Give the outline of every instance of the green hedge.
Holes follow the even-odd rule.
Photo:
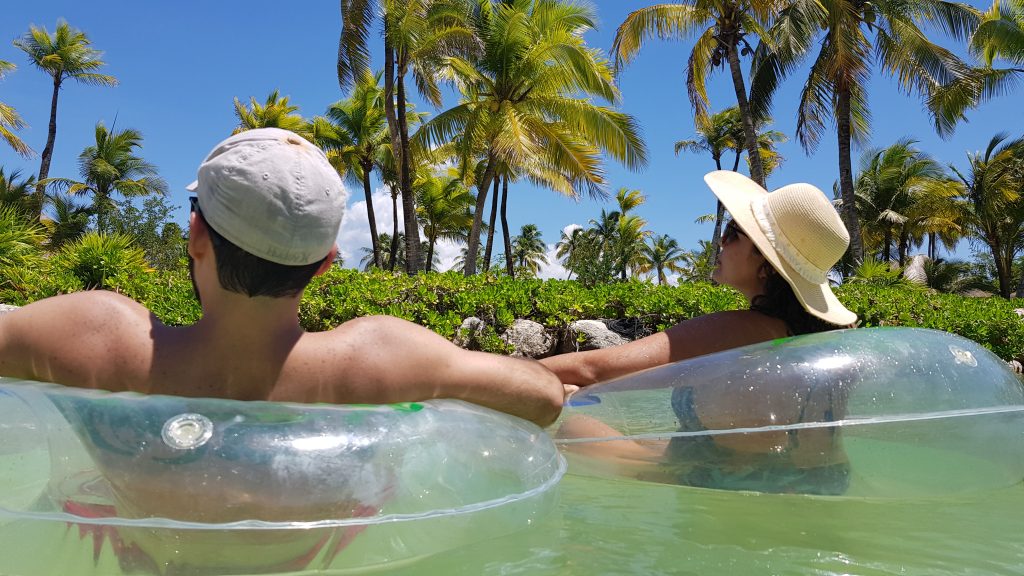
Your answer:
[[[559,332],[578,319],[629,319],[646,331],[660,330],[699,314],[745,307],[741,296],[730,289],[697,283],[668,288],[639,282],[603,285],[588,289],[573,281],[511,280],[505,277],[476,276],[469,279],[455,273],[409,276],[379,272],[367,273],[335,268],[312,282],[300,307],[300,320],[305,329],[313,331],[327,330],[355,317],[385,313],[421,324],[451,340],[465,317],[477,316],[489,324],[484,349],[501,352],[505,348],[495,336],[517,318],[531,319]],[[838,297],[862,319],[862,326],[909,326],[933,328],[956,333],[981,343],[1003,358],[1024,360],[1024,321],[1012,311],[1024,302],[992,298],[970,298],[903,288],[848,285],[836,289]],[[123,274],[107,280],[107,285],[145,303],[164,323],[179,325],[197,321],[201,310],[192,295],[187,273],[181,270],[167,273],[152,272]],[[22,291],[9,303],[20,304],[53,294],[84,288],[66,274],[57,271],[33,277],[33,287]]]

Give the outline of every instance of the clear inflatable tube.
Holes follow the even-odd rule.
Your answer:
[[[13,575],[49,573],[246,574],[365,568],[428,555],[526,527],[547,513],[566,464],[547,434],[529,422],[456,400],[377,406],[329,406],[99,393],[36,383],[0,380],[0,572]],[[31,541],[47,541],[59,554],[27,555]]]
[[[580,390],[570,398],[559,422],[556,441],[569,456],[571,473],[615,476],[717,489],[890,498],[920,498],[1000,488],[1020,483],[1024,477],[1024,386],[1005,363],[975,342],[940,331],[906,328],[871,328],[813,334],[739,348],[660,367]]]

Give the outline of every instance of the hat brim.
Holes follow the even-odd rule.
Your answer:
[[[749,178],[736,172],[723,170],[709,173],[704,178],[711,190],[729,212],[734,222],[744,231],[761,253],[792,288],[799,301],[809,313],[821,319],[838,326],[850,325],[857,321],[857,315],[843,306],[833,293],[827,281],[819,284],[808,281],[794,268],[782,259],[758,223],[752,207],[753,203],[766,196],[769,192]]]

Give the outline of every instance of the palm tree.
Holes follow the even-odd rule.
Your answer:
[[[17,112],[12,106],[0,102],[0,138],[4,139],[18,154],[26,158],[31,156],[32,150],[11,130],[19,130],[25,128],[26,125]],[[0,60],[0,80],[9,72],[15,69],[16,65],[8,61]]]
[[[645,273],[654,269],[659,285],[667,285],[668,281],[665,271],[680,273],[684,270],[683,266],[686,260],[684,252],[679,246],[677,241],[666,234],[652,236],[649,243],[644,244],[641,252],[645,260],[638,269]]]
[[[354,84],[352,92],[347,99],[332,104],[327,111],[327,117],[333,125],[332,137],[318,138],[316,143],[327,150],[329,157],[341,163],[340,170],[361,179],[366,203],[374,266],[381,268],[382,264],[370,179],[372,170],[380,164],[383,150],[389,143],[383,106],[383,92],[379,85],[380,75],[365,71]]]
[[[642,258],[642,248],[645,238],[651,233],[643,229],[646,224],[645,220],[629,212],[644,203],[646,199],[639,190],[630,190],[623,187],[616,194],[616,201],[618,205],[616,228],[615,234],[616,258],[620,279],[624,281],[627,277],[627,270],[631,268],[636,269]]]
[[[406,271],[411,274],[419,270],[419,242],[412,185],[415,178],[409,127],[405,116],[396,112],[405,109],[407,104],[405,77],[411,71],[418,90],[425,99],[437,107],[441,105],[441,93],[436,83],[436,71],[443,57],[465,52],[475,41],[473,34],[465,25],[469,12],[468,1],[462,0],[341,0],[340,6],[343,22],[339,43],[337,70],[339,84],[344,91],[369,65],[368,30],[375,14],[381,14],[384,34],[384,102],[389,134],[395,155],[403,204],[403,218],[406,231],[406,249],[409,256]]]
[[[429,273],[434,257],[434,247],[438,239],[464,240],[468,234],[472,221],[471,207],[474,202],[473,196],[458,177],[450,175],[445,177],[427,176],[420,176],[416,184],[418,220],[427,238],[427,252],[425,270]]]
[[[51,178],[38,183],[44,186],[52,186],[58,190],[65,190],[72,194],[92,194],[92,209],[97,219],[97,231],[102,234],[107,232],[107,221],[110,214],[118,208],[111,197],[114,192],[120,193],[125,199],[152,194],[166,194],[167,184],[158,174],[156,167],[134,153],[136,148],[141,148],[143,136],[134,129],[108,130],[101,121],[95,128],[95,145],[87,146],[79,156],[81,182],[63,178]]]
[[[5,174],[4,168],[0,166],[0,207],[12,207],[18,211],[25,217],[37,220],[41,208],[35,205],[36,197],[34,193],[35,185],[34,176],[30,175],[22,180],[20,170],[15,170],[8,175]]]
[[[12,44],[27,54],[31,63],[51,77],[53,84],[47,140],[41,155],[40,169],[37,181],[37,205],[42,206],[44,191],[42,181],[47,179],[55,142],[58,94],[65,80],[71,79],[87,84],[113,86],[117,85],[117,78],[95,72],[106,64],[101,60],[102,52],[91,48],[91,42],[85,34],[79,30],[71,28],[65,20],[59,20],[54,35],[50,35],[45,28],[30,26],[29,32]]]
[[[90,217],[94,214],[90,207],[77,204],[73,197],[67,194],[55,194],[49,196],[50,217],[42,219],[42,224],[47,229],[48,247],[52,250],[57,250],[65,245],[76,241],[88,232]]]
[[[954,166],[949,166],[960,182],[964,222],[969,233],[977,240],[985,244],[994,259],[1000,294],[1005,298],[1010,298],[1013,260],[1024,247],[1021,240],[1024,235],[1024,137],[1010,141],[1005,133],[1001,133],[993,137],[983,153],[968,154],[968,166],[963,172]]]
[[[528,224],[522,226],[520,233],[512,239],[512,248],[511,259],[515,264],[515,269],[532,277],[538,273],[541,264],[548,264],[546,253],[546,247],[543,241],[539,230],[536,225]]]
[[[290,104],[288,96],[280,97],[278,90],[274,90],[268,96],[264,103],[260,104],[254,97],[250,97],[248,106],[242,103],[238,98],[234,98],[234,104],[235,114],[239,121],[238,125],[231,134],[237,134],[248,130],[260,128],[279,128],[294,132],[305,138],[312,140],[313,131],[311,123],[295,112],[299,110],[298,106]]]
[[[744,142],[750,162],[752,179],[764,186],[765,178],[762,160],[757,146],[755,114],[751,110],[740,66],[739,57],[754,52],[746,36],[753,35],[765,42],[769,39],[765,29],[781,8],[781,3],[775,0],[688,0],[675,4],[663,4],[642,8],[629,14],[617,30],[612,49],[618,70],[629,63],[639,52],[647,38],[681,39],[700,32],[687,63],[687,89],[689,98],[697,119],[707,117],[708,101],[706,90],[707,77],[714,69],[727,64],[732,78],[743,129]]]
[[[981,21],[971,37],[969,46],[971,54],[981,61],[981,67],[972,69],[962,76],[943,86],[929,100],[928,105],[935,113],[940,134],[949,133],[965,116],[965,111],[997,95],[1006,93],[1015,94],[1016,82],[1024,73],[1024,0],[993,0],[992,7],[981,16]],[[1004,61],[1011,66],[1005,68],[995,68],[996,61]]]
[[[936,161],[916,148],[914,140],[905,138],[886,148],[866,151],[862,158],[860,171],[855,181],[856,205],[858,216],[864,224],[863,232],[866,238],[872,238],[880,248],[878,256],[880,261],[893,262],[893,245],[898,245],[897,253],[899,265],[903,266],[907,256],[908,245],[913,235],[921,236],[917,229],[921,218],[928,216],[919,209],[924,191],[937,188],[933,183],[946,181],[944,171]]]
[[[739,108],[734,106],[702,118],[694,118],[697,129],[697,139],[677,141],[674,147],[677,156],[684,151],[698,153],[710,153],[718,171],[722,169],[722,155],[731,150],[734,154],[732,170],[738,171],[745,141]],[[762,167],[767,177],[783,160],[775,148],[777,144],[786,141],[786,137],[781,132],[770,130],[762,130],[763,126],[771,122],[771,118],[755,120],[755,127],[757,146],[762,162]],[[717,202],[714,220],[714,227],[711,242],[715,254],[720,247],[725,208],[721,202]]]
[[[561,233],[560,239],[556,246],[556,257],[558,261],[562,263],[569,272],[569,279],[574,272],[582,252],[581,247],[587,240],[587,232],[581,227],[576,227],[567,233],[564,229]]]
[[[894,76],[903,90],[928,95],[937,87],[963,74],[968,67],[951,52],[931,42],[917,24],[921,20],[932,20],[958,39],[965,40],[978,22],[977,12],[968,6],[943,0],[875,0],[869,3],[858,0],[824,0],[820,2],[795,2],[787,7],[772,27],[773,46],[762,42],[755,60],[755,75],[750,98],[756,105],[754,115],[764,115],[770,107],[772,93],[781,79],[791,72],[815,46],[820,46],[800,96],[797,117],[797,138],[808,153],[815,150],[829,118],[834,119],[837,127],[839,155],[839,183],[843,218],[851,237],[850,252],[856,262],[863,258],[860,224],[857,214],[851,155],[851,142],[866,143],[870,119],[867,91],[872,66],[877,64],[887,73]]]
[[[481,0],[475,18],[475,28],[483,47],[478,58],[447,57],[443,73],[452,79],[462,95],[461,103],[443,112],[423,126],[418,135],[426,143],[458,142],[462,166],[469,166],[469,158],[482,158],[486,167],[477,182],[477,203],[468,244],[467,275],[474,273],[487,193],[501,165],[559,193],[578,198],[581,192],[603,197],[605,181],[601,169],[602,152],[634,169],[646,163],[646,151],[632,118],[611,108],[592,103],[591,96],[615,104],[620,96],[612,81],[612,70],[597,50],[586,47],[581,36],[594,27],[592,10],[587,6],[548,0],[512,0],[497,4]]]

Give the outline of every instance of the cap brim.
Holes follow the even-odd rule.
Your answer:
[[[199,183],[197,179],[185,187],[186,190],[191,191],[196,191],[198,187]]]
[[[761,253],[783,277],[792,288],[798,299],[807,311],[815,316],[838,326],[850,325],[857,321],[857,316],[842,305],[832,292],[827,282],[816,284],[808,281],[794,268],[780,258],[778,253],[759,225],[753,211],[752,203],[768,194],[768,191],[749,178],[736,172],[723,170],[709,173],[704,177],[705,181],[730,214],[734,222],[744,231]]]

